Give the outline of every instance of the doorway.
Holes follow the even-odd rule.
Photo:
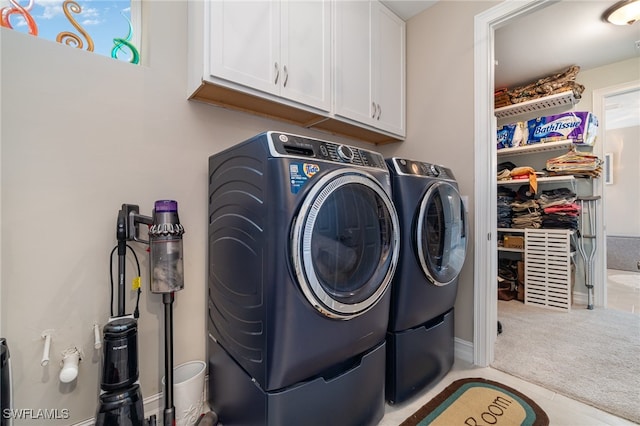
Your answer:
[[[554,1],[531,1],[519,2],[503,2],[475,17],[475,77],[474,81],[475,117],[475,168],[477,177],[475,184],[476,203],[475,207],[476,221],[475,234],[474,295],[474,363],[486,367],[493,361],[497,319],[497,263],[495,257],[497,251],[496,214],[495,202],[496,198],[496,173],[497,165],[495,139],[497,121],[494,115],[493,95],[494,89],[494,67],[495,59],[494,50],[495,30],[513,23],[516,19],[537,11],[554,3]],[[605,256],[605,238],[597,238],[597,255],[593,265],[595,275],[593,280],[596,284],[604,282],[606,278]],[[596,207],[596,234],[600,236],[604,234],[602,201]],[[596,285],[595,294],[596,307],[605,306],[604,285]],[[599,179],[593,182],[591,195],[602,196],[602,184]]]
[[[593,91],[593,111],[600,117],[601,139],[598,149],[598,155],[605,159],[603,196],[604,204],[604,218],[606,235],[607,277],[604,298],[607,308],[640,314],[640,216],[627,212],[637,212],[640,207],[640,188],[637,184],[640,180],[640,80]]]
[[[503,2],[475,17],[474,36],[474,62],[475,66],[474,79],[474,136],[475,164],[476,178],[474,188],[476,200],[474,210],[476,220],[474,238],[474,335],[473,356],[474,364],[484,367],[489,366],[494,358],[497,322],[497,264],[496,260],[497,246],[497,221],[495,204],[497,197],[497,181],[496,174],[497,166],[495,136],[497,131],[497,122],[494,113],[494,30],[508,24],[511,20],[547,6],[553,0],[528,0],[524,2]]]

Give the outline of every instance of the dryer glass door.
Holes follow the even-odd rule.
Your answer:
[[[446,182],[437,182],[428,189],[421,203],[417,220],[415,238],[418,257],[423,270],[432,283],[442,286],[449,284],[457,278],[465,261],[467,241],[467,227],[465,210],[460,195],[454,186]]]
[[[359,315],[373,307],[388,288],[397,262],[399,233],[397,215],[389,196],[372,176],[362,172],[339,170],[322,177],[307,195],[292,229],[292,259],[300,287],[306,297],[315,308],[327,316],[345,319]]]

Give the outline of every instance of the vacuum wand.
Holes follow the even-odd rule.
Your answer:
[[[127,238],[127,223],[126,212],[122,209],[118,212],[116,233],[117,243],[118,269],[118,281],[117,304],[117,316],[125,316],[125,262]]]
[[[185,231],[179,221],[177,210],[177,202],[170,200],[156,201],[153,213],[152,225],[149,229],[150,259],[151,277],[150,281],[151,292],[163,295],[163,303],[165,307],[165,404],[163,424],[167,426],[175,426],[175,408],[173,404],[173,309],[174,293],[184,288],[184,279],[182,245],[182,236]]]
[[[175,407],[173,403],[174,399],[173,392],[173,348],[173,307],[174,293],[166,293],[162,295],[165,309],[165,384],[165,407],[163,415],[164,426],[174,426],[175,416]]]

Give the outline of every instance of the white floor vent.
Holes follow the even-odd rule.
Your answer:
[[[525,229],[525,304],[546,307],[560,310],[571,311],[571,273],[570,242],[571,230],[541,229]]]

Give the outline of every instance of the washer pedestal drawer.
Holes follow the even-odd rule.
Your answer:
[[[454,310],[452,308],[444,314],[419,326],[401,332],[387,333],[387,359],[386,400],[391,404],[395,404],[405,401],[423,390],[431,387],[438,383],[450,370],[454,361]]]
[[[377,424],[384,416],[384,371],[386,355],[386,343],[383,341],[368,351],[326,372],[325,377],[318,376],[280,390],[265,392],[258,385],[217,342],[210,338],[208,345],[209,361],[208,402],[211,409],[217,413],[220,420],[225,426],[238,425],[288,425],[323,426],[334,424],[338,418],[341,425],[366,425]]]

